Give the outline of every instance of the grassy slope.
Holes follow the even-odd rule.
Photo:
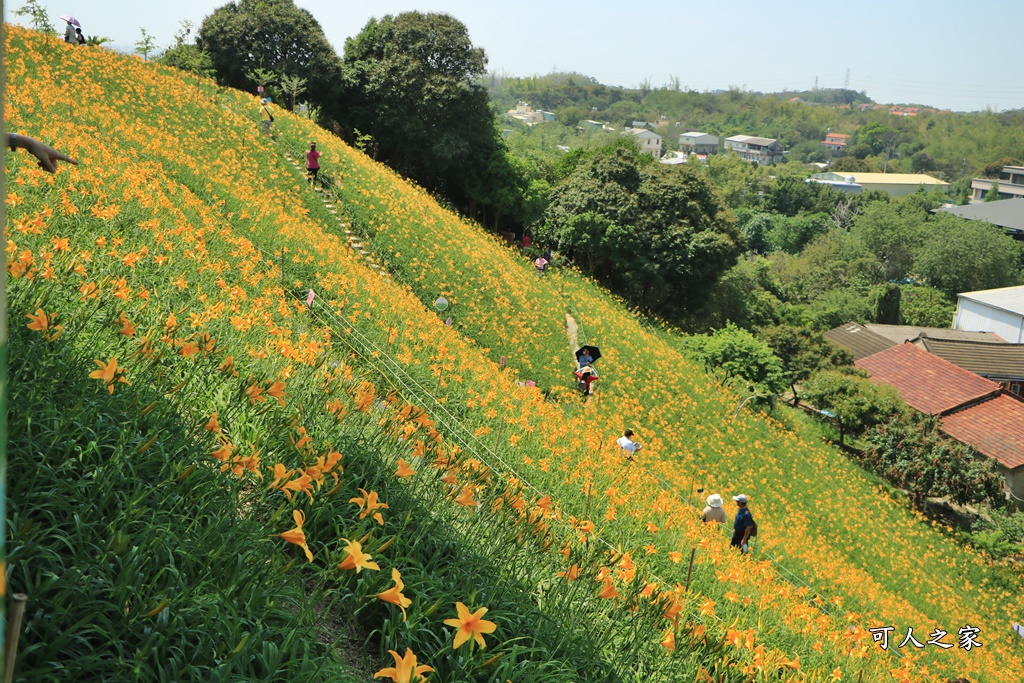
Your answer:
[[[566,419],[585,420],[589,432],[606,444],[624,426],[633,426],[649,443],[648,456],[662,473],[685,491],[694,477],[711,490],[744,491],[754,496],[754,507],[765,528],[761,545],[826,596],[832,596],[865,625],[914,626],[916,634],[941,628],[952,633],[965,624],[980,627],[989,639],[985,650],[961,653],[928,649],[931,661],[980,676],[1015,680],[1024,675],[1019,663],[1004,667],[1014,644],[1007,626],[1024,612],[1019,574],[995,567],[953,542],[918,515],[888,497],[831,447],[802,441],[764,421],[742,415],[732,419],[736,401],[655,334],[644,329],[636,315],[574,274],[538,280],[527,263],[489,236],[435,206],[422,192],[407,189],[396,177],[330,139],[325,145],[346,180],[345,195],[353,215],[366,223],[375,234],[374,243],[387,260],[396,262],[425,303],[442,291],[471,299],[474,314],[461,319],[465,334],[478,338],[493,356],[529,356],[537,368],[545,357],[560,361],[557,370],[541,378],[562,387],[568,374],[563,338],[509,313],[508,299],[530,309],[528,321],[541,317],[560,324],[567,304],[579,309],[589,339],[603,347],[601,399],[588,406],[583,418],[571,413]],[[662,524],[665,515],[654,514],[655,523]]]
[[[441,211],[427,196],[400,183],[390,174],[305,122],[281,115],[279,128],[298,145],[314,134],[325,149],[324,167],[343,170],[348,211],[376,232],[375,244],[405,273],[416,294],[429,303],[440,293],[449,294],[460,329],[493,359],[506,354],[513,372],[551,386],[562,383],[566,358],[562,288],[578,311],[589,336],[605,348],[603,396],[586,407],[547,404],[513,382],[408,294],[381,281],[336,240],[323,234],[331,218],[266,143],[250,134],[251,124],[235,114],[254,108],[252,99],[234,92],[186,103],[190,89],[145,67],[106,55],[75,64],[76,88],[91,104],[71,109],[59,89],[49,97],[38,95],[62,79],[46,66],[69,57],[53,45],[55,55],[32,64],[36,87],[13,90],[14,111],[24,129],[65,143],[90,162],[75,178],[98,193],[128,177],[167,172],[212,210],[192,222],[251,232],[261,243],[288,250],[285,274],[328,294],[338,311],[374,333],[417,375],[430,382],[486,441],[500,435],[502,455],[554,494],[567,514],[605,516],[603,535],[625,549],[654,548],[644,560],[669,581],[682,577],[668,550],[698,542],[702,548],[695,585],[716,602],[722,625],[694,610],[693,623],[707,622],[710,631],[724,637],[726,625],[757,630],[758,643],[799,656],[823,672],[835,666],[853,676],[865,663],[843,657],[843,619],[830,620],[775,580],[771,565],[737,561],[641,469],[623,475],[608,442],[624,424],[642,425],[650,464],[682,489],[689,487],[692,467],[702,468],[698,481],[747,487],[756,498],[765,541],[782,548],[824,593],[841,595],[865,615],[853,620],[873,625],[884,617],[921,631],[967,619],[991,636],[984,650],[955,659],[960,651],[948,652],[946,670],[991,669],[992,680],[1000,680],[990,657],[1013,601],[991,589],[960,587],[956,604],[933,599],[954,574],[949,561],[973,568],[977,562],[874,492],[861,476],[830,450],[802,443],[746,415],[731,422],[732,401],[618,304],[574,275],[539,282],[529,267],[486,236]],[[859,517],[816,508],[814,500],[829,499],[898,527],[896,533],[875,532]],[[265,334],[241,336],[243,350],[266,347]],[[756,453],[757,473],[741,466],[743,453]],[[930,548],[930,555],[909,558],[902,548]],[[115,129],[122,148],[95,133]],[[932,575],[918,575],[909,563],[919,561]],[[739,650],[741,662],[752,666],[754,653]],[[154,274],[165,291],[172,276]],[[591,501],[582,492],[587,481],[595,494]],[[924,585],[917,593],[906,584],[915,579]],[[304,326],[290,321],[296,339]],[[870,666],[889,665],[871,656]],[[1004,680],[1016,680],[1011,666]],[[746,597],[762,610],[747,608]]]

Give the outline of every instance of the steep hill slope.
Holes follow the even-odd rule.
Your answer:
[[[1020,680],[1021,669],[1010,657],[1007,621],[1021,610],[1018,583],[969,555],[880,494],[839,455],[734,409],[736,401],[616,301],[571,272],[540,281],[527,262],[309,122],[280,113],[278,144],[256,134],[253,97],[183,80],[171,71],[96,50],[75,50],[16,30],[11,32],[8,103],[12,126],[55,142],[85,162],[52,178],[19,163],[11,177],[9,264],[13,322],[42,308],[67,328],[59,339],[32,321],[11,350],[20,381],[51,375],[72,382],[115,447],[100,449],[73,479],[85,483],[98,466],[116,499],[137,456],[161,452],[153,481],[189,482],[195,472],[235,493],[217,503],[231,533],[269,558],[273,578],[307,592],[290,598],[306,616],[290,629],[309,628],[311,601],[331,614],[347,605],[382,650],[412,648],[438,670],[433,680],[827,680],[929,680],[935,673],[971,672],[979,680]],[[71,447],[81,440],[67,425],[82,422],[76,403],[26,402],[13,406],[19,447],[16,458],[13,523],[11,586],[60,605],[47,578],[63,572],[28,561],[77,540],[31,537],[48,513],[31,502],[43,480],[70,476],[61,449],[40,449],[32,424],[43,416]],[[783,563],[739,557],[715,531],[701,526],[685,500],[697,482],[753,494],[765,547]],[[134,586],[155,584],[140,617],[108,616],[113,632],[90,637],[128,640],[138,620],[162,618],[144,637],[159,640],[189,621],[192,581],[177,574],[172,592],[160,557],[107,601],[120,607]],[[565,389],[567,307],[606,353],[599,397],[583,407]],[[981,650],[927,648],[896,659],[873,646],[866,626],[955,630],[966,622],[981,628]],[[489,608],[499,627],[487,651],[501,660],[454,653],[441,619],[453,615],[455,600]],[[237,661],[236,677],[311,675],[293,649],[279,644],[290,670],[240,629],[215,658]],[[351,549],[337,538],[360,539],[383,567],[401,569],[413,600],[407,621],[372,597],[390,586],[383,576],[337,569]],[[341,175],[340,201],[328,208],[285,159],[314,138],[324,150],[324,173]],[[337,209],[374,234],[372,243],[384,262],[411,290],[383,278],[346,244]],[[612,439],[628,424],[648,443],[636,467],[621,463]],[[124,670],[166,667],[165,652],[132,643]],[[90,615],[79,611],[71,623],[38,618],[28,625],[38,644],[52,628],[74,632]],[[314,562],[276,535],[293,527],[292,508],[300,514]],[[59,644],[49,652],[35,646],[22,656],[40,671],[66,655]],[[360,487],[389,502],[383,533],[372,519]],[[439,293],[453,301],[451,328],[429,309]],[[330,454],[344,452],[345,472],[334,485]],[[130,536],[111,542],[115,556],[142,545]],[[559,399],[553,403],[515,379],[533,379]],[[691,548],[697,557],[689,593],[682,585]],[[241,592],[267,580],[257,572],[231,588]],[[395,477],[401,458],[419,471],[413,478]],[[132,388],[118,382],[113,357],[120,358]],[[337,666],[329,647],[314,665]],[[173,484],[162,485],[168,501],[183,499]]]

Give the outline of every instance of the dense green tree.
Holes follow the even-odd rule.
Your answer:
[[[763,257],[748,255],[723,274],[702,306],[687,316],[683,322],[686,329],[698,332],[704,332],[723,327],[730,322],[747,330],[774,325],[777,321],[777,312],[782,303],[777,296],[777,285],[772,281],[771,264]]]
[[[955,311],[955,306],[945,294],[931,287],[919,285],[903,285],[900,304],[902,324],[924,327],[947,328],[951,326]]]
[[[343,60],[344,75],[345,125],[372,136],[377,145],[378,158],[408,177],[462,205],[474,200],[498,206],[508,204],[503,197],[488,196],[478,178],[490,175],[501,179],[509,169],[494,159],[502,147],[484,89],[474,81],[484,73],[486,58],[484,51],[471,43],[466,26],[447,14],[409,12],[370,20],[358,35],[347,40]]]
[[[708,335],[696,335],[686,340],[686,347],[695,358],[709,367],[719,369],[743,391],[771,400],[786,387],[787,383],[782,364],[769,345],[749,332],[730,323]]]
[[[906,489],[914,506],[922,510],[927,497],[947,497],[955,504],[982,503],[999,506],[1005,502],[1003,494],[1003,479],[990,459],[981,456],[969,447],[943,435],[940,430],[940,423],[936,418],[911,412],[907,412],[893,417],[869,431],[865,436],[868,446],[862,459],[865,465],[897,486]]]
[[[927,238],[928,232],[926,225],[927,213],[905,201],[885,203],[874,203],[865,208],[855,221],[850,234],[860,240],[864,247],[879,260],[883,268],[883,277],[887,280],[899,280],[905,278],[913,272],[915,250]]]
[[[788,325],[781,325],[761,329],[757,336],[770,347],[774,355],[780,359],[784,378],[791,388],[794,396],[794,403],[798,402],[797,385],[819,371],[853,365],[853,357],[848,351],[831,343],[819,332],[807,328]]]
[[[198,47],[209,55],[220,84],[252,92],[258,84],[250,76],[257,69],[263,69],[276,75],[271,82],[277,83],[284,76],[306,78],[310,101],[332,119],[337,119],[340,108],[339,96],[341,80],[340,62],[319,24],[309,11],[296,6],[292,0],[240,0],[223,5],[205,18],[200,28],[197,43]]]
[[[819,413],[820,417],[835,424],[839,431],[841,446],[847,434],[855,435],[884,421],[894,415],[907,409],[894,388],[887,385],[877,385],[867,378],[835,370],[826,370],[816,374],[803,384],[803,399],[823,413]]]
[[[901,288],[893,283],[886,283],[872,288],[870,296],[873,307],[874,318],[873,322],[888,325],[901,325]]]
[[[636,304],[671,318],[698,308],[721,273],[734,264],[743,243],[740,235],[709,181],[699,172],[685,168],[667,168],[654,164],[642,169],[631,154],[622,148],[586,159],[553,193],[540,236],[558,244],[566,254],[578,261],[588,272]]]
[[[1022,280],[1021,266],[1022,245],[1005,234],[1003,229],[982,221],[971,221],[947,214],[939,214],[929,224],[927,238],[916,251],[915,269],[929,285],[951,297],[955,297],[957,293],[1018,285]]]

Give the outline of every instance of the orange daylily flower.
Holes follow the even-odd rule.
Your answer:
[[[579,577],[581,571],[579,565],[575,563],[566,570],[567,571],[562,572],[558,572],[558,576],[566,578],[567,582],[571,582]]]
[[[100,369],[90,373],[89,378],[98,379],[105,383],[110,394],[114,392],[114,385],[118,382],[129,384],[131,383],[123,377],[124,369],[118,367],[116,358],[112,358],[109,362],[105,364],[98,359],[94,361]]]
[[[475,507],[479,504],[473,498],[473,491],[469,486],[463,488],[459,497],[455,501],[458,505],[466,507]]]
[[[31,322],[26,325],[27,329],[45,333],[49,328],[49,324],[50,318],[42,308],[37,308],[35,314],[27,314],[27,316]]]
[[[458,617],[453,619],[445,619],[444,624],[457,628],[453,644],[453,649],[457,649],[464,643],[472,637],[482,650],[486,645],[483,635],[493,633],[497,627],[495,623],[482,618],[487,612],[489,608],[483,607],[471,614],[466,606],[461,602],[457,602],[456,605]]]
[[[218,416],[216,411],[214,411],[211,416],[209,420],[204,427],[205,430],[219,434],[223,433],[218,421]]]
[[[285,383],[281,381],[274,381],[267,390],[267,394],[278,400],[279,403],[283,408],[285,404],[284,398],[288,397],[288,394],[284,392],[285,387]]]
[[[41,308],[37,308],[35,314],[26,314],[30,321],[26,326],[30,330],[40,332],[47,341],[54,341],[63,335],[63,327],[59,325],[51,325],[58,315],[56,313],[48,314]]]
[[[368,493],[363,488],[358,489],[364,496],[351,498],[349,502],[357,504],[361,511],[359,518],[361,520],[372,513],[373,518],[382,526],[384,522],[381,512],[373,512],[378,509],[389,509],[388,505],[378,501],[378,494],[374,490]]]
[[[598,598],[603,599],[614,599],[622,596],[617,591],[611,579],[606,577],[602,588],[598,595]]]
[[[296,526],[294,529],[279,534],[279,536],[290,543],[297,545],[302,548],[309,562],[313,562],[313,555],[308,547],[305,534],[302,528],[304,521],[304,513],[300,510],[293,510],[293,516]]]
[[[669,628],[665,633],[660,643],[668,652],[675,651],[675,635],[673,629]]]
[[[395,683],[414,683],[423,677],[423,673],[435,671],[432,667],[425,665],[418,665],[416,656],[411,649],[407,649],[404,657],[400,657],[396,651],[389,650],[395,661],[395,666],[382,669],[374,674],[374,679],[388,677]]]
[[[404,460],[400,458],[398,462],[398,468],[396,472],[395,471],[395,476],[402,478],[408,477],[414,475],[416,472]]]
[[[401,578],[401,574],[397,568],[392,568],[392,580],[396,583],[393,587],[374,596],[383,601],[399,606],[403,614],[403,621],[406,621],[406,608],[410,606],[412,601],[403,594],[404,584]]]
[[[355,570],[358,574],[363,568],[379,571],[380,567],[377,563],[370,561],[372,556],[362,552],[362,548],[361,543],[342,538],[346,545],[345,549],[348,554],[338,566],[339,569],[346,570]]]
[[[306,493],[309,497],[311,502],[313,500],[312,491],[313,478],[309,475],[304,473],[297,478],[286,483],[281,486],[287,497],[290,501],[292,491]]]

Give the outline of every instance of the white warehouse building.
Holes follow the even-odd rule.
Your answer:
[[[965,293],[959,293],[953,328],[959,330],[995,333],[1009,343],[1024,343],[1024,286],[1011,287]]]

